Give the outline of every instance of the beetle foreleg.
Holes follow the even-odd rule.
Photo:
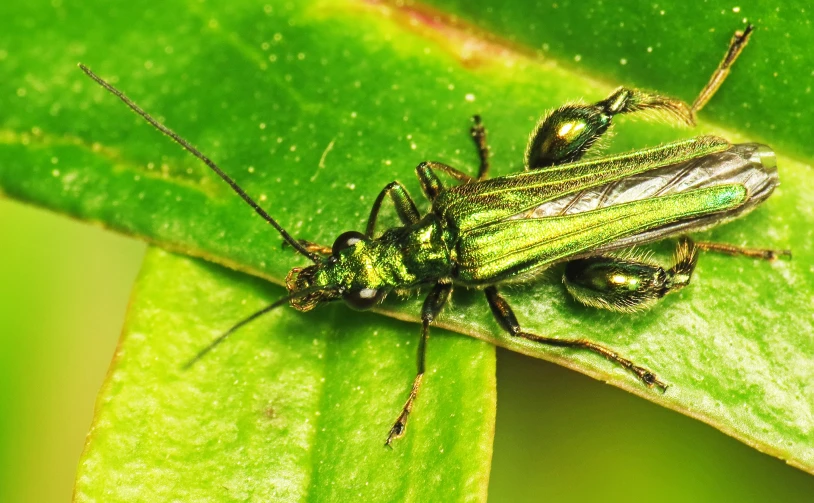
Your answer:
[[[632,372],[648,387],[656,386],[663,391],[667,390],[667,385],[659,380],[653,373],[645,368],[636,365],[628,359],[622,357],[612,350],[588,340],[582,339],[561,339],[541,336],[523,331],[520,326],[511,308],[507,302],[499,293],[493,285],[485,289],[486,297],[493,314],[503,329],[515,336],[548,345],[588,350],[598,354],[618,364]]]
[[[420,389],[425,371],[425,362],[426,346],[429,335],[429,326],[434,321],[449,298],[452,291],[452,284],[437,283],[422,306],[422,331],[417,354],[417,372],[407,400],[401,412],[390,431],[384,445],[389,446],[393,440],[404,435],[408,418],[412,410],[414,402]]]
[[[388,184],[379,194],[373,204],[366,228],[365,233],[368,238],[373,238],[374,233],[377,220],[384,198],[389,195],[394,204],[398,215],[403,224],[407,225],[415,223],[419,221],[420,215],[414,202],[404,187],[399,182],[395,181]]]
[[[477,180],[471,176],[443,163],[430,161],[426,161],[419,164],[416,168],[416,173],[421,185],[422,190],[429,200],[433,201],[438,194],[443,190],[443,184],[435,172],[438,171],[445,173],[454,179],[464,184],[470,183]]]
[[[306,251],[316,253],[323,255],[329,255],[333,252],[330,246],[323,245],[306,240],[302,239],[298,239],[297,241]],[[292,246],[286,241],[283,241],[282,246],[284,248]]]

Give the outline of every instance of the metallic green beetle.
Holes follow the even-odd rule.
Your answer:
[[[343,232],[330,247],[295,239],[210,160],[81,64],[83,70],[152,124],[202,160],[220,176],[298,252],[313,261],[311,266],[292,269],[286,279],[288,295],[234,326],[197,355],[190,365],[244,324],[285,303],[305,312],[324,302],[342,299],[354,309],[370,309],[391,292],[430,288],[421,312],[422,328],[418,354],[418,369],[409,397],[387,437],[386,444],[403,434],[424,375],[424,358],[429,329],[457,285],[482,289],[500,326],[510,334],[544,344],[593,351],[633,372],[645,385],[667,388],[652,372],[589,340],[552,338],[525,332],[497,287],[504,283],[527,281],[554,264],[565,263],[564,282],[569,292],[583,304],[618,311],[638,310],[689,283],[700,248],[772,259],[783,252],[744,249],[680,238],[672,266],[666,269],[641,256],[611,254],[618,250],[713,226],[743,215],[765,200],[778,184],[775,156],[769,147],[757,144],[734,145],[718,137],[704,136],[639,151],[585,161],[579,159],[609,129],[613,115],[643,111],[657,112],[679,123],[694,125],[694,115],[718,88],[751,34],[752,26],[736,34],[722,63],[692,107],[678,100],[625,87],[593,105],[569,104],[544,117],[532,133],[526,153],[527,172],[486,180],[489,166],[485,131],[477,115],[471,132],[480,156],[480,169],[476,179],[440,162],[422,162],[416,169],[423,192],[433,204],[430,212],[422,217],[404,187],[397,181],[386,186],[374,202],[365,232]],[[403,225],[376,235],[376,222],[381,206],[389,196]],[[459,181],[459,185],[444,187],[439,172]]]

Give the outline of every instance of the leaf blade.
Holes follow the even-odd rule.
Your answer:
[[[189,58],[154,57],[167,47],[165,38],[139,48],[99,20],[86,20],[96,35],[95,59],[114,68],[146,68],[124,90],[152,97],[144,106],[170,115],[172,125],[201,144],[212,144],[213,156],[236,168],[236,177],[252,194],[266,195],[276,217],[306,237],[328,243],[339,229],[362,227],[372,195],[388,181],[399,177],[417,194],[416,183],[406,177],[404,168],[430,157],[462,167],[472,164],[465,117],[480,112],[487,118],[498,173],[517,168],[525,137],[539,111],[574,98],[575,90],[599,100],[610,88],[576,73],[481,40],[470,33],[428,23],[413,28],[408,17],[388,16],[349,1],[322,13],[318,2],[305,12],[275,12],[267,26],[259,26],[252,10],[202,11],[167,24],[187,27],[177,38],[174,51],[221,63],[234,60],[231,73],[222,76],[219,65],[196,65]],[[781,189],[769,202],[746,219],[706,234],[711,238],[755,246],[791,247],[798,256],[789,265],[754,264],[755,277],[743,261],[708,258],[700,265],[694,288],[633,320],[587,311],[561,298],[561,291],[548,283],[512,298],[530,327],[564,337],[584,330],[686,389],[689,394],[661,397],[643,389],[629,376],[592,357],[531,348],[502,336],[478,299],[465,296],[441,323],[509,347],[562,363],[689,414],[699,399],[724,402],[735,411],[742,383],[725,375],[743,377],[743,365],[727,355],[729,343],[751,359],[771,358],[769,368],[787,368],[782,358],[799,358],[795,373],[779,388],[766,371],[750,396],[757,414],[729,417],[712,411],[704,417],[715,426],[812,471],[809,420],[811,397],[804,386],[812,366],[808,342],[813,327],[801,314],[809,311],[811,243],[810,174],[806,157],[795,162],[781,156]],[[275,252],[279,240],[190,159],[127,116],[120,106],[98,92],[94,106],[72,97],[64,100],[77,122],[52,121],[46,112],[60,91],[51,90],[30,103],[8,102],[13,120],[4,132],[0,174],[6,193],[143,236],[170,248],[202,256],[279,281],[292,264],[290,256]],[[623,148],[650,144],[683,134],[653,125],[620,124],[617,142]],[[706,357],[727,362],[715,386],[694,382],[693,372],[705,372]],[[802,397],[792,410],[777,410],[768,398],[779,389],[785,398]],[[740,296],[772,308],[741,318]],[[319,81],[307,70],[310,60],[331,68],[328,81]],[[487,44],[483,57],[467,59],[461,49],[470,43]],[[390,315],[415,320],[416,302],[408,302]],[[736,141],[752,139],[751,134],[705,127]],[[661,357],[685,352],[697,344],[705,347],[693,359]],[[61,62],[57,70],[66,89],[73,62]],[[133,16],[135,29],[155,16],[123,11],[119,16]],[[215,35],[194,47],[190,29]],[[307,132],[304,143],[281,135],[285,131]],[[280,164],[249,170],[259,159],[271,159]],[[704,342],[706,333],[725,334],[727,341]],[[375,53],[382,66],[372,71],[366,57]],[[326,155],[326,168],[315,168],[333,140],[336,147]],[[773,313],[790,314],[794,323],[778,323]],[[762,337],[755,329],[771,336],[755,344],[741,334]],[[313,198],[317,185],[330,188],[330,194]],[[720,311],[742,322],[721,324]],[[320,38],[346,40],[341,49]],[[12,92],[26,80],[3,83]],[[770,244],[754,235],[756,228],[772,239]],[[738,99],[753,100],[755,95],[732,93]],[[234,99],[239,89],[251,89],[242,99]],[[773,422],[769,432],[762,431],[767,418]],[[681,316],[665,314],[668,309],[680,309]],[[799,411],[800,419],[782,417]],[[381,80],[368,87],[372,74]],[[166,81],[184,83],[177,90]],[[32,130],[45,122],[49,130]],[[718,291],[735,292],[722,299]],[[786,347],[774,356],[773,347]],[[139,203],[142,190],[148,199]]]
[[[125,329],[112,368],[98,402],[95,419],[77,477],[75,501],[111,501],[181,499],[188,501],[221,501],[228,498],[267,501],[339,500],[362,496],[366,500],[412,499],[425,501],[456,494],[459,500],[485,501],[494,424],[494,352],[487,344],[436,331],[427,384],[406,438],[390,450],[384,448],[384,438],[397,413],[413,368],[412,351],[397,350],[404,342],[402,323],[369,316],[349,320],[341,309],[326,309],[318,319],[282,309],[243,329],[238,338],[184,372],[179,364],[234,318],[281,295],[280,289],[210,264],[150,248],[136,285]],[[463,402],[481,412],[468,417],[455,413]],[[455,354],[469,363],[461,366]]]

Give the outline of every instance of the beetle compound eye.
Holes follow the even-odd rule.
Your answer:
[[[347,231],[349,232],[342,233],[335,241],[332,247],[332,254],[336,256],[343,250],[357,244],[358,242],[366,240],[366,238],[362,233],[355,231]]]
[[[378,289],[366,288],[349,291],[342,296],[348,306],[356,310],[368,310],[375,306],[384,296],[384,292]]]

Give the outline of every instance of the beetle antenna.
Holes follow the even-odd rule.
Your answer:
[[[182,369],[187,370],[193,365],[216,347],[226,340],[230,335],[240,328],[270,311],[285,304],[291,299],[288,295],[263,308],[237,323],[215,339],[207,346],[201,350],[191,359],[183,365]]]
[[[315,263],[319,262],[319,256],[309,251],[286,231],[242,189],[238,186],[236,182],[224,172],[211,160],[173,131],[161,124],[120,91],[98,76],[83,64],[79,63],[79,68],[101,86],[124,102],[131,109],[154,127],[177,143],[186,150],[202,161],[219,176],[249,205],[265,220],[274,227],[287,242],[298,252],[307,257]]]
[[[294,294],[281,298],[269,305],[250,315],[234,325],[216,338],[207,346],[201,350],[191,359],[183,365],[182,369],[187,370],[204,356],[227,339],[232,334],[240,328],[267,313],[295,299],[309,295],[323,289],[319,287],[311,287],[299,291]]]

